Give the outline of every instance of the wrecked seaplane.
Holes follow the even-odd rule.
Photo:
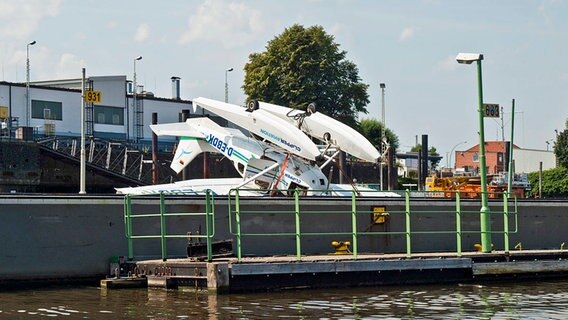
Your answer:
[[[218,195],[227,195],[232,190],[239,189],[240,195],[250,195],[277,194],[290,195],[299,189],[302,195],[327,196],[350,196],[354,192],[360,196],[385,196],[398,197],[394,192],[377,192],[376,190],[351,184],[332,184],[321,170],[335,161],[341,150],[368,162],[378,162],[382,156],[371,143],[357,131],[330,117],[316,112],[315,105],[311,104],[303,111],[252,100],[244,107],[200,97],[193,100],[194,113],[198,106],[225,119],[252,133],[248,137],[240,130],[221,126],[206,117],[189,119],[185,122],[150,125],[151,130],[158,136],[170,136],[179,137],[179,142],[170,167],[178,173],[200,154],[204,152],[220,153],[231,161],[242,178],[193,179],[166,184],[135,187],[117,188],[117,193],[138,195],[159,193],[185,195],[197,195],[209,190]],[[325,144],[325,149],[321,152],[311,138],[319,140]],[[328,155],[332,149],[332,156]]]

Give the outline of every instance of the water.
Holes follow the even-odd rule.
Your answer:
[[[42,319],[49,318],[72,319],[568,319],[568,281],[549,282],[527,282],[512,284],[417,286],[293,291],[270,293],[238,294],[218,296],[186,291],[153,289],[136,289],[107,291],[94,287],[68,288],[0,292],[0,319]]]

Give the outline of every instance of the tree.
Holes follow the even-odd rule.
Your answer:
[[[359,130],[363,136],[365,136],[379,151],[380,149],[382,138],[382,131],[383,127],[382,123],[374,119],[362,119],[359,125]],[[399,148],[399,143],[398,136],[392,132],[389,128],[386,128],[385,135],[389,144],[394,152]]]
[[[439,155],[436,148],[433,146],[432,145],[428,151],[428,155],[433,156],[439,156]],[[413,152],[420,152],[422,148],[422,144],[418,144],[413,147],[412,147],[410,151]],[[438,165],[441,160],[441,158],[440,158],[436,160],[431,160],[431,165],[432,169],[435,169]]]
[[[361,83],[358,73],[358,69],[354,63],[345,59],[346,51],[340,50],[338,44],[334,42],[334,37],[326,33],[322,26],[313,26],[308,28],[295,24],[269,42],[264,52],[249,54],[249,61],[245,66],[245,77],[243,88],[248,98],[301,109],[313,101],[318,105],[316,110],[356,128],[358,112],[367,113],[365,106],[369,103],[368,85]]]
[[[564,167],[559,167],[543,171],[542,180],[542,195],[539,195],[539,172],[532,172],[527,175],[531,186],[531,190],[529,196],[533,196],[543,198],[556,198],[561,197],[566,198],[568,195],[568,169]]]
[[[557,137],[556,141],[554,145],[554,152],[556,156],[559,165],[565,168],[568,168],[568,119],[566,122],[566,126],[565,130],[559,133]]]

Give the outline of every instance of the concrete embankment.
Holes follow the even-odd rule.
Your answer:
[[[75,195],[55,196],[14,194],[0,196],[0,283],[95,278],[103,278],[110,274],[109,261],[112,257],[128,255],[128,247],[125,233],[123,197],[117,196],[79,196]],[[370,198],[357,200],[356,222],[361,234],[357,239],[360,253],[376,254],[405,253],[410,239],[412,255],[427,252],[456,252],[458,238],[463,251],[475,251],[474,247],[479,241],[479,200],[462,200],[461,232],[456,235],[455,202],[446,200],[412,199],[410,224],[414,233],[410,235],[405,234],[406,216],[406,205],[403,199]],[[243,256],[294,255],[297,249],[298,238],[294,234],[294,215],[282,214],[294,208],[293,198],[257,198],[253,199],[241,199],[241,209],[263,213],[241,221],[243,230],[241,245]],[[517,204],[515,217],[511,214],[508,238],[512,250],[563,249],[568,236],[564,231],[568,221],[568,201],[522,201]],[[351,240],[352,214],[343,214],[352,210],[351,199],[345,198],[302,200],[302,212],[312,212],[301,217],[302,228],[301,249],[303,255],[326,254],[334,250],[329,243],[334,240]],[[215,240],[234,239],[234,212],[230,213],[228,199],[218,197],[215,201]],[[181,234],[202,232],[206,229],[201,218],[190,216],[168,217],[167,232]],[[205,210],[205,201],[200,197],[167,198],[167,210],[197,212]],[[162,250],[160,240],[135,240],[133,251],[136,259],[157,258]],[[492,219],[493,240],[494,250],[504,250],[503,217],[497,214]],[[167,239],[168,257],[185,257],[187,252],[187,239]],[[136,234],[159,233],[159,220],[141,219],[133,224]],[[140,212],[158,210],[159,205],[155,199],[139,199],[134,206]],[[377,206],[390,214],[380,223],[374,220],[373,211]],[[491,202],[492,211],[502,211],[502,202]],[[245,236],[261,232],[284,233],[280,235]]]

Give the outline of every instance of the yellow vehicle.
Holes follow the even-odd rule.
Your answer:
[[[440,178],[435,176],[426,177],[425,186],[426,191],[433,191],[432,196],[437,197],[455,198],[456,192],[459,191],[462,198],[477,198],[481,197],[481,188],[480,177],[457,176]],[[492,175],[488,180],[487,190],[489,198],[502,198],[502,193],[507,191],[507,184],[502,184],[492,183]],[[519,198],[524,198],[525,194],[525,188],[520,186],[513,186],[512,192]]]

